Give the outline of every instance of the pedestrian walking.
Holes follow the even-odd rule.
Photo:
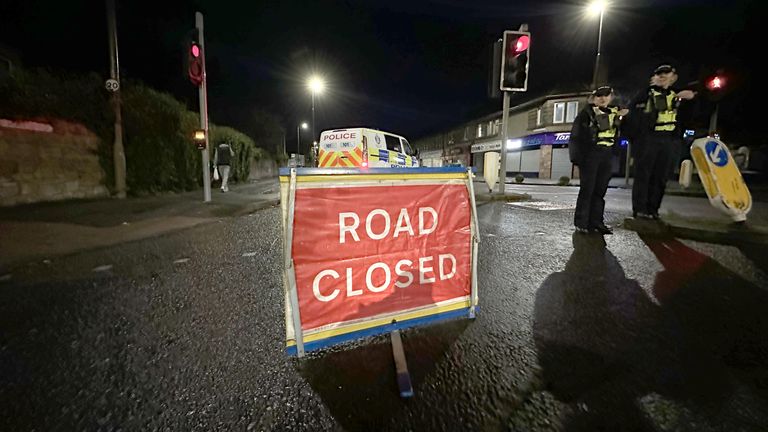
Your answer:
[[[678,127],[678,110],[681,101],[693,99],[695,92],[688,90],[677,91],[671,88],[678,78],[675,68],[665,63],[655,69],[650,81],[650,87],[640,92],[630,106],[631,110],[628,120],[630,127],[630,139],[636,151],[635,175],[632,192],[633,215],[637,218],[659,220],[659,210],[665,192],[666,182],[676,160],[675,156],[678,148],[682,146],[682,134]]]
[[[574,223],[577,232],[584,233],[593,232],[603,234],[613,234],[612,229],[604,223],[605,196],[612,173],[612,155],[619,136],[618,130],[621,117],[629,111],[611,105],[614,94],[611,86],[601,86],[593,91],[590,102],[575,118],[571,132],[569,146],[569,154],[572,162],[579,167],[580,185],[574,217]]]
[[[234,156],[234,152],[229,144],[225,142],[221,142],[216,148],[214,158],[214,164],[218,170],[221,181],[221,192],[228,192],[228,182],[232,160]]]

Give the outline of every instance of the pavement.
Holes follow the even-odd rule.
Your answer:
[[[663,233],[686,239],[751,248],[768,246],[768,190],[761,185],[750,188],[753,198],[753,205],[746,222],[742,224],[735,223],[727,216],[710,205],[707,197],[701,186],[694,183],[688,188],[684,188],[674,181],[669,181],[665,198],[660,212],[663,219],[663,223],[634,220],[631,213],[631,178],[628,187],[624,178],[611,178],[606,199],[606,212],[613,211],[625,217],[618,225],[637,232],[659,234]],[[575,199],[578,192],[578,179],[574,180],[567,186],[559,186],[556,180],[526,178],[523,183],[516,183],[513,178],[507,177],[505,196],[488,192],[488,188],[484,181],[475,181],[476,198],[478,202],[487,201],[551,201],[570,202],[571,208],[575,205]]]
[[[232,186],[229,193],[221,193],[216,187],[212,191],[212,200],[207,203],[203,202],[202,190],[180,193],[173,193],[124,199],[74,200],[0,208],[0,279],[16,265],[35,260],[49,260],[53,257],[153,237],[230,217],[247,214],[279,204],[279,185],[276,177]],[[637,224],[625,218],[624,227],[636,231],[668,231],[675,236],[714,243],[759,247],[768,244],[768,203],[756,201],[746,225],[734,225],[729,219],[712,208],[705,198],[675,193],[681,189],[674,182],[670,182],[669,195],[662,210],[666,225]],[[474,182],[477,201],[540,201],[552,194],[529,188],[533,186],[556,186],[556,181],[527,178],[523,184],[516,184],[509,178],[505,197],[488,193],[484,182]],[[613,178],[611,182],[613,193],[629,193],[628,189],[619,188],[624,184],[624,178]],[[573,194],[578,192],[578,180],[572,180],[571,186],[554,189]],[[625,206],[613,210],[629,219],[630,210]],[[684,195],[685,202],[674,202],[673,195]]]
[[[32,204],[0,208],[0,277],[15,265],[34,260],[48,260],[56,256],[153,237],[230,217],[248,214],[264,208],[279,205],[279,185],[276,177],[231,186],[229,193],[223,193],[217,188],[212,188],[211,202],[204,202],[202,190],[180,193],[171,193],[120,200],[116,199],[74,200]]]

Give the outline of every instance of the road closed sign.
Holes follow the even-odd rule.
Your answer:
[[[425,168],[402,170],[382,169],[345,171],[341,174],[334,170],[313,169],[301,170],[292,177],[281,175],[285,228],[285,240],[290,242],[286,282],[286,319],[288,352],[296,353],[297,336],[308,350],[360,337],[446,318],[474,313],[476,293],[473,275],[476,233],[474,204],[467,172],[460,168]]]
[[[752,197],[734,160],[725,144],[721,141],[712,137],[706,137],[695,140],[691,146],[691,156],[698,170],[700,179],[712,205],[738,222],[746,220],[746,216],[751,209],[752,203]]]

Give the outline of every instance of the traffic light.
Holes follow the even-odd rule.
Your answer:
[[[709,100],[717,101],[721,99],[726,91],[728,80],[727,76],[719,69],[715,74],[710,76],[705,79],[704,84],[709,92]]]
[[[206,131],[203,129],[198,129],[194,131],[193,138],[194,143],[198,149],[203,150],[206,148]]]
[[[706,86],[710,91],[718,91],[723,90],[725,86],[727,81],[725,77],[720,75],[715,75],[707,79]]]
[[[200,86],[203,81],[204,70],[203,63],[203,54],[202,47],[199,43],[198,30],[193,31],[187,47],[187,56],[188,60],[187,65],[187,70],[190,81],[196,86]]]
[[[502,68],[500,89],[504,91],[527,91],[527,85],[530,43],[530,33],[521,31],[505,31],[503,36],[502,57]]]

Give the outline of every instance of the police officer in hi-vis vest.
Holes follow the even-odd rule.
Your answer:
[[[627,114],[628,110],[609,105],[613,98],[613,89],[608,86],[602,86],[592,91],[592,100],[577,116],[573,124],[569,144],[569,154],[572,162],[579,167],[580,179],[580,186],[574,218],[576,232],[585,233],[593,232],[603,234],[612,234],[612,229],[604,224],[605,195],[612,173],[612,155],[619,136],[618,130],[620,117]]]
[[[666,64],[656,68],[650,82],[651,86],[639,94],[631,105],[632,111],[630,115],[633,124],[631,141],[636,151],[635,175],[632,192],[633,210],[633,217],[647,219],[659,219],[659,210],[665,191],[667,179],[675,161],[674,157],[681,144],[682,134],[677,125],[678,108],[681,100],[691,100],[696,94],[690,90],[676,91],[670,88],[677,80],[676,69]]]

